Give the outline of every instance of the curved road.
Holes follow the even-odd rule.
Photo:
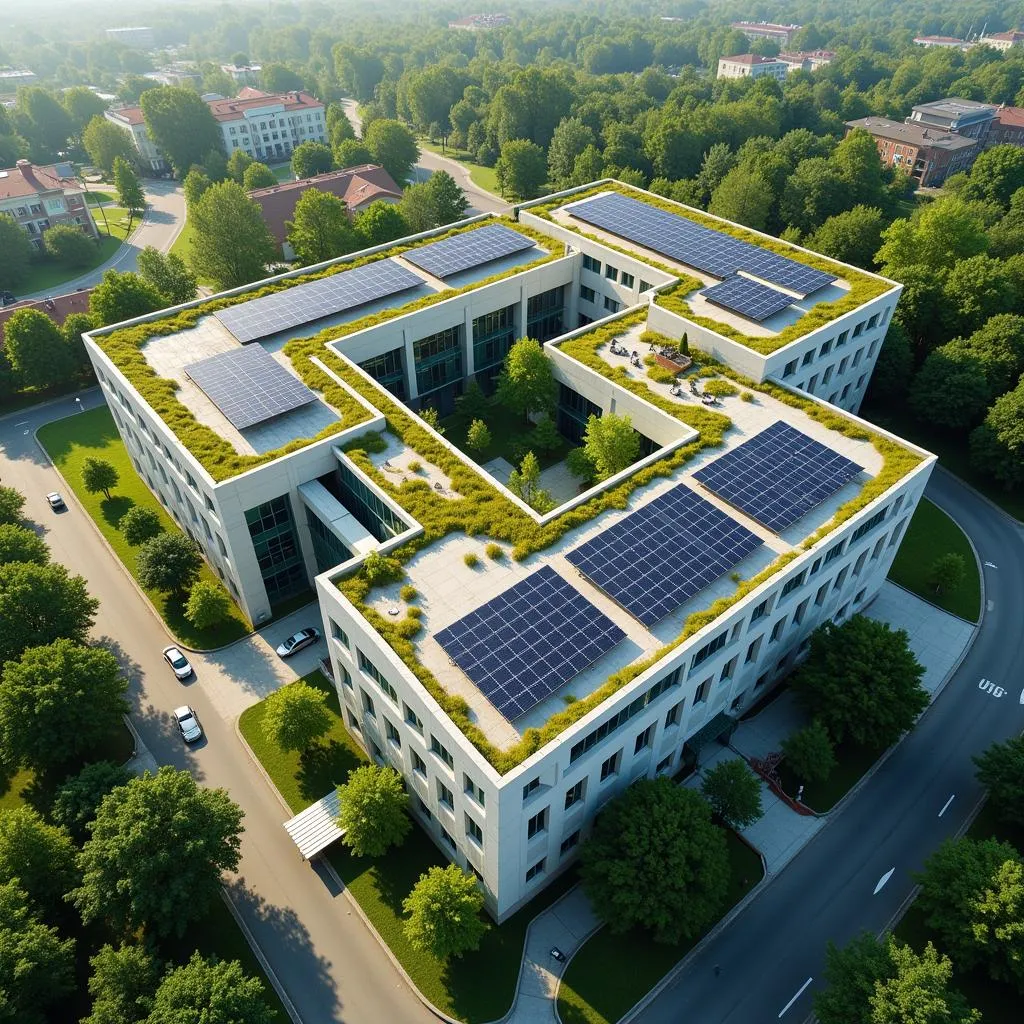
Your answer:
[[[701,949],[673,981],[633,1018],[648,1024],[677,1024],[681,1021],[721,1024],[804,1021],[812,1010],[812,992],[820,985],[827,940],[842,944],[864,929],[877,933],[889,923],[915,886],[911,876],[943,839],[958,833],[983,795],[970,756],[1024,731],[1024,639],[1020,616],[1024,601],[1024,526],[992,507],[953,476],[937,468],[927,488],[927,496],[952,515],[972,539],[984,564],[987,610],[971,650],[932,707],[886,761],[801,852],[734,921]],[[999,698],[978,686],[985,679],[1007,691]],[[875,887],[891,868],[894,874],[876,895]]]
[[[186,212],[183,192],[180,183],[168,181],[147,181],[145,185],[147,206],[142,219],[131,235],[106,263],[82,276],[45,291],[19,296],[19,299],[36,299],[98,285],[105,271],[113,269],[123,272],[136,270],[138,252],[150,245],[163,252],[170,249],[185,224]],[[94,208],[93,212],[102,232],[102,215]]]
[[[33,432],[45,423],[76,412],[73,396],[0,418],[0,480],[27,495],[25,515],[39,525],[55,559],[88,580],[90,592],[101,602],[93,635],[109,643],[121,659],[131,680],[132,720],[158,763],[189,769],[204,785],[224,787],[245,812],[242,857],[238,876],[229,883],[233,903],[273,967],[305,1024],[372,1024],[434,1021],[382,952],[378,943],[331,882],[302,860],[282,827],[286,812],[247,755],[235,733],[235,714],[222,713],[215,695],[221,679],[229,689],[265,672],[272,679],[273,649],[260,637],[238,642],[250,649],[192,656],[197,678],[185,687],[173,679],[159,652],[172,640],[161,621],[125,577],[123,569],[36,444]],[[206,739],[191,750],[184,747],[169,719],[169,710],[186,701],[195,707],[205,727]],[[60,488],[68,499],[68,512],[55,516],[45,501],[44,493]],[[103,404],[99,390],[80,394],[86,409]],[[283,629],[267,629],[279,640]]]

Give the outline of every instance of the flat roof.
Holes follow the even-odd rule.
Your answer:
[[[967,149],[978,145],[977,140],[946,132],[922,122],[901,122],[879,117],[873,116],[846,122],[847,128],[863,128],[873,135],[894,141],[906,143],[921,147],[929,147],[951,151]]]

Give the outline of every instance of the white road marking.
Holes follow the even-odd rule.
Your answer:
[[[948,799],[938,814],[938,817],[942,817],[945,812],[949,807],[955,798],[955,793],[948,798]],[[1022,703],[1024,703],[1024,695],[1022,695]]]
[[[886,873],[881,876],[874,889],[873,895],[877,895],[887,883],[893,875],[895,869],[894,867],[889,869]]]
[[[994,608],[994,601],[990,599],[986,601],[986,609],[991,612]]]
[[[999,567],[993,563],[989,561],[987,561],[983,564],[987,567],[994,568],[994,569]]]
[[[786,1005],[780,1012],[778,1015],[779,1020],[784,1015],[799,998],[811,983],[813,978],[809,977]]]
[[[1022,690],[1020,698],[1020,704],[1024,706],[1024,690]]]

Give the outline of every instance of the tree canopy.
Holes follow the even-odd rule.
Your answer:
[[[27,278],[34,253],[34,249],[26,233],[8,213],[0,213],[0,280],[7,289],[17,288]]]
[[[297,146],[292,153],[291,167],[296,179],[304,179],[330,171],[333,165],[333,157],[331,149],[328,145],[313,141],[306,141]]]
[[[324,736],[331,729],[331,716],[327,706],[327,697],[323,691],[300,680],[275,691],[265,699],[262,725],[265,736],[282,750],[301,752]]]
[[[375,121],[365,130],[363,140],[373,157],[373,161],[383,166],[397,183],[401,184],[407,181],[415,164],[419,157],[419,150],[413,133],[402,123],[393,119],[384,118]]]
[[[763,813],[761,798],[761,782],[742,758],[732,758],[720,762],[705,772],[701,787],[701,792],[719,818],[734,828],[740,829],[754,823]]]
[[[223,289],[233,288],[265,276],[267,264],[275,258],[276,245],[263,219],[258,205],[246,196],[244,190],[233,181],[224,181],[210,186],[201,196],[189,216],[194,221],[194,233],[192,237],[191,264],[198,276],[211,278]]]
[[[596,470],[597,479],[604,480],[629,467],[640,457],[640,436],[633,427],[630,416],[604,412],[601,416],[592,415],[588,418],[583,440],[584,451]]]
[[[163,253],[151,246],[147,246],[137,255],[137,269],[140,277],[158,291],[167,305],[172,306],[190,301],[197,296],[197,284],[195,275],[188,267],[182,257],[173,252]]]
[[[200,575],[203,563],[199,550],[191,539],[181,532],[161,532],[143,542],[139,551],[137,563],[137,578],[143,587],[171,593],[185,594]]]
[[[122,272],[107,270],[103,276],[102,283],[93,290],[89,302],[90,313],[95,317],[101,327],[135,318],[163,308],[165,304],[164,298],[155,287],[135,272]]]
[[[166,973],[156,991],[147,1024],[258,1024],[275,1024],[279,1015],[266,1003],[262,981],[246,973],[238,961],[221,961],[205,959],[196,951],[185,965],[172,968]]]
[[[31,529],[17,524],[0,523],[0,564],[11,562],[32,562],[44,566],[49,560],[49,550],[46,542]]]
[[[532,338],[525,337],[517,340],[508,352],[500,374],[497,394],[499,402],[527,417],[532,413],[543,412],[554,405],[557,387],[550,361],[544,353],[541,344]]]
[[[1012,737],[1006,741],[993,743],[981,754],[973,757],[978,780],[988,789],[990,802],[1000,819],[1012,825],[1024,825],[1024,737]]]
[[[41,311],[29,307],[15,311],[4,326],[4,351],[11,366],[23,385],[28,387],[47,388],[61,383],[69,378],[73,370],[73,361],[61,334],[51,318]]]
[[[349,217],[344,203],[336,195],[313,188],[309,188],[304,191],[296,204],[292,221],[286,222],[287,238],[300,264],[308,266],[356,251],[360,246],[357,233]]]
[[[371,764],[358,767],[350,772],[345,783],[338,787],[339,807],[338,826],[345,831],[342,841],[354,851],[357,856],[381,857],[391,846],[401,845],[412,826],[407,814],[408,796],[404,789],[401,776],[392,768]]]
[[[528,139],[517,138],[506,141],[502,144],[500,154],[495,167],[498,182],[503,194],[507,194],[514,199],[530,199],[537,195],[547,178],[547,162],[544,150],[538,145]]]
[[[488,927],[480,915],[484,902],[484,895],[473,875],[453,864],[444,867],[432,866],[419,879],[413,889],[403,902],[403,909],[408,916],[404,926],[406,937],[415,949],[427,952],[441,961],[460,956],[465,952],[476,949]]]
[[[159,963],[150,951],[141,945],[123,944],[117,948],[105,943],[89,961],[92,970],[88,982],[88,990],[93,1000],[91,1013],[80,1024],[141,1024],[148,1017],[153,1005],[153,997],[160,981]]]
[[[219,151],[223,143],[219,126],[206,102],[192,89],[166,86],[160,86],[144,92],[139,99],[148,132],[155,145],[161,150],[179,178],[183,177],[193,165],[202,164],[204,156],[211,150]]]

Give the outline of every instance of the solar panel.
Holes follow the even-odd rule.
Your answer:
[[[790,296],[741,276],[733,276],[716,285],[704,289],[700,292],[708,301],[725,309],[731,310],[759,323],[790,305],[793,301]]]
[[[696,472],[694,476],[709,490],[775,532],[781,532],[838,490],[861,471],[862,467],[785,423],[779,421]]]
[[[306,324],[424,284],[419,276],[391,260],[382,260],[231,306],[215,313],[217,319],[243,344]]]
[[[513,722],[620,642],[626,634],[549,566],[545,566],[492,600],[435,635],[436,641],[506,719]]]
[[[495,224],[447,238],[437,242],[414,249],[404,254],[406,260],[438,278],[446,278],[464,271],[531,248],[535,245],[533,240],[503,225]]]
[[[617,192],[612,192],[565,206],[565,210],[577,218],[693,268],[723,279],[734,275],[741,270],[759,279],[786,288],[803,298],[834,281],[835,277],[752,244],[698,224],[685,217],[667,212]]]
[[[761,539],[685,485],[677,485],[567,554],[569,562],[646,626],[653,625],[688,599],[721,577],[762,543]]]
[[[261,347],[255,346],[231,350],[184,367],[186,374],[211,400],[237,429],[242,430],[316,400],[316,395]]]

